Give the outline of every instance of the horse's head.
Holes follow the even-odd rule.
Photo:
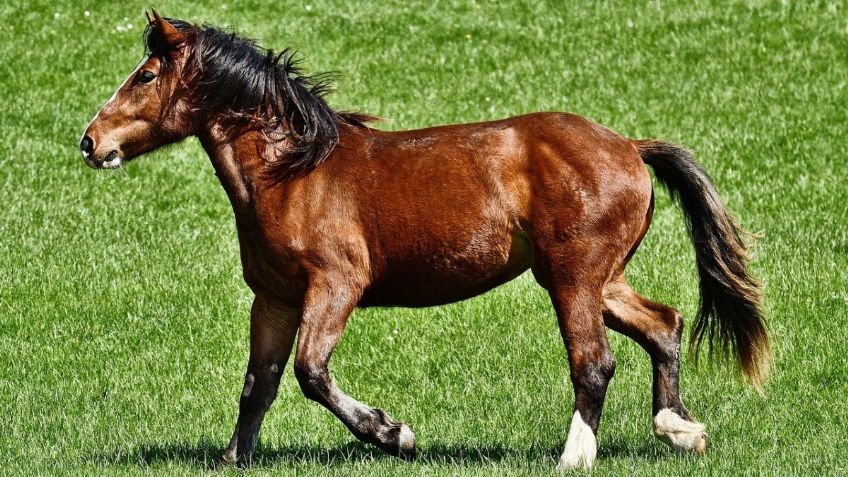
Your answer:
[[[184,98],[183,84],[180,77],[188,55],[189,43],[193,30],[188,24],[163,18],[154,11],[145,32],[145,37],[148,54],[140,63],[95,116],[84,132],[80,144],[80,148],[85,161],[90,167],[113,169],[119,167],[125,162],[160,146],[178,141],[194,133],[197,128],[197,113]]]
[[[118,168],[125,162],[160,146],[178,141],[186,137],[216,131],[216,139],[231,139],[245,132],[258,129],[264,133],[263,139],[273,146],[275,156],[268,162],[271,176],[283,178],[306,172],[326,159],[339,142],[339,124],[364,128],[363,122],[374,119],[366,115],[336,112],[326,104],[323,96],[330,88],[325,75],[311,77],[302,74],[291,50],[285,49],[277,53],[260,47],[253,40],[210,26],[196,26],[177,20],[163,18],[154,11],[145,32],[145,43],[148,54],[97,114],[84,132],[80,145],[85,162],[93,168]]]

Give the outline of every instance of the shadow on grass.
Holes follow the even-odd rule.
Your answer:
[[[665,445],[654,439],[647,437],[635,441],[626,439],[616,436],[614,436],[601,443],[596,456],[600,459],[635,459],[651,461],[665,460],[674,456]]]
[[[555,465],[561,451],[561,447],[545,449],[539,446],[521,449],[498,446],[477,446],[461,444],[448,444],[434,443],[419,449],[416,463],[426,465],[451,465],[478,466],[505,461],[534,462]],[[369,445],[354,441],[337,447],[324,447],[305,445],[275,447],[259,445],[254,455],[253,466],[259,467],[279,465],[331,465],[382,461],[396,459]],[[110,453],[90,455],[88,461],[98,465],[132,465],[144,467],[165,463],[176,463],[208,469],[220,456],[223,449],[218,443],[201,442],[193,444],[175,444],[171,443],[142,445],[131,449],[118,449]],[[598,453],[599,459],[632,459],[652,461],[663,460],[672,457],[664,447],[651,439],[640,439],[636,443],[616,436],[601,443]]]
[[[335,447],[321,447],[308,445],[273,447],[260,445],[254,454],[253,466],[321,464],[326,465],[357,463],[390,460],[396,459],[371,446],[357,441]],[[98,465],[134,465],[145,467],[163,463],[177,463],[204,468],[210,467],[220,456],[223,449],[219,444],[201,442],[194,444],[175,444],[171,443],[142,445],[131,449],[118,449],[111,453],[102,453],[89,456],[88,461]],[[540,448],[516,449],[499,446],[446,445],[435,443],[419,449],[416,464],[483,465],[507,460],[520,461],[549,461],[552,466],[558,457],[561,449],[546,449]]]

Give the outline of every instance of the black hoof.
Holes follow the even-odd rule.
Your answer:
[[[209,465],[209,470],[216,471],[222,470],[235,464],[234,457],[226,453],[216,460],[212,461]]]

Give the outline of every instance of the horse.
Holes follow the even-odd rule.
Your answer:
[[[250,466],[262,420],[275,398],[282,373],[297,339],[293,370],[304,396],[330,410],[357,438],[401,459],[416,457],[415,437],[410,427],[344,393],[333,380],[327,364],[355,307],[430,307],[475,297],[530,270],[536,282],[548,292],[567,354],[575,408],[557,470],[591,467],[596,459],[598,430],[606,390],[617,366],[606,336],[606,327],[634,339],[653,361],[653,434],[676,450],[701,454],[708,448],[705,427],[690,416],[679,393],[680,347],[684,321],[680,311],[639,295],[627,282],[624,270],[651,226],[655,193],[647,165],[681,207],[694,248],[701,296],[689,347],[696,357],[702,344],[709,344],[709,356],[733,361],[752,385],[761,390],[770,362],[770,346],[761,303],[761,286],[748,270],[749,242],[702,167],[685,148],[657,140],[630,140],[577,115],[553,112],[529,114],[495,121],[392,132],[370,127],[373,116],[333,110],[324,98],[331,85],[325,75],[306,76],[289,48],[276,53],[234,32],[163,17],[153,10],[144,32],[145,57],[86,127],[79,145],[86,165],[96,169],[116,169],[137,156],[194,135],[200,140],[230,201],[234,213],[245,282],[255,295],[250,312],[250,350],[234,432],[218,463]]]

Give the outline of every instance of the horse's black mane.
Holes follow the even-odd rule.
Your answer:
[[[285,178],[307,172],[325,160],[339,143],[339,124],[348,124],[364,128],[364,122],[374,119],[367,115],[334,111],[326,102],[324,96],[331,91],[331,74],[305,75],[299,67],[295,52],[287,48],[278,53],[260,48],[255,41],[214,27],[193,25],[180,20],[165,19],[177,29],[186,34],[191,50],[190,55],[180,76],[192,84],[192,104],[196,109],[231,120],[232,124],[260,126],[274,141],[290,141],[278,161],[272,165],[274,176]],[[165,69],[174,67],[170,62],[170,47],[154,24],[149,24],[144,33],[145,49],[160,58]]]

